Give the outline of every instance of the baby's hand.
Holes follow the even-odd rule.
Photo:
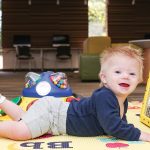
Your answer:
[[[139,140],[150,142],[150,133],[142,132],[141,133]]]

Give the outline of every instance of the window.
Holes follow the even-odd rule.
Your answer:
[[[94,36],[107,35],[107,8],[106,10],[107,6],[107,0],[89,0],[88,3],[88,7],[89,11],[88,9],[89,23],[89,36]]]

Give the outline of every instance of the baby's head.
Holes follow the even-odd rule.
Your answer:
[[[105,50],[104,51],[101,55],[100,62],[101,60],[101,69],[99,75],[101,81],[104,86],[111,88],[116,88],[115,85],[116,83],[122,87],[124,87],[124,88],[128,86],[133,87],[131,86],[132,84],[134,88],[136,87],[138,83],[142,82],[143,78],[143,61],[142,54],[141,50],[136,49],[128,46],[123,46],[121,47],[109,48]]]

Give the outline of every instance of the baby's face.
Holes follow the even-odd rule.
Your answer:
[[[105,86],[113,91],[116,95],[118,97],[126,98],[129,94],[133,92],[140,80],[140,65],[138,61],[128,56],[121,54],[117,54],[115,55],[110,57],[104,64],[105,68],[100,77]]]

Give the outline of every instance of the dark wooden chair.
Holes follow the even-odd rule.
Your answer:
[[[70,41],[70,37],[67,35],[53,35],[52,40],[52,47],[55,47],[57,52],[56,53],[56,62],[57,60],[64,61],[68,61],[69,59],[70,63],[72,69],[72,57],[71,50]],[[57,66],[57,61],[56,64]]]
[[[13,46],[15,47],[16,53],[16,57],[14,69],[15,71],[18,66],[20,70],[21,66],[21,65],[24,61],[24,63],[28,63],[28,69],[31,70],[32,64],[35,61],[33,56],[32,55],[30,50],[31,46],[31,40],[29,35],[15,35],[13,39]]]

